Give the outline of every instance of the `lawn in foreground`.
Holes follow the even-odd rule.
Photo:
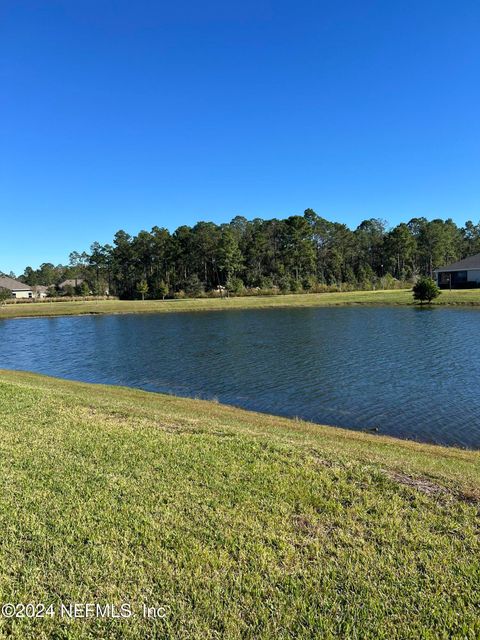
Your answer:
[[[148,300],[144,301],[110,300],[63,302],[20,303],[0,306],[0,318],[67,315],[129,313],[158,313],[259,308],[319,307],[323,306],[368,305],[415,305],[411,290],[386,290],[384,291],[362,291],[329,293],[239,297],[222,299],[211,299],[207,298],[176,300]],[[480,289],[445,291],[431,304],[436,305],[447,305],[480,306]]]
[[[0,636],[25,639],[60,638],[272,638],[433,638],[479,638],[480,551],[479,539],[480,453],[424,445],[257,414],[202,401],[175,398],[128,389],[67,382],[29,374],[2,371],[0,375],[0,601],[54,603],[131,603],[135,618],[64,621],[57,617],[35,620],[0,619]],[[142,604],[169,606],[166,620],[142,619]]]

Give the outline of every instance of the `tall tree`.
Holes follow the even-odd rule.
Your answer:
[[[117,294],[122,298],[133,298],[135,293],[136,271],[136,263],[132,245],[132,237],[122,229],[114,235],[114,244],[112,252],[112,266],[114,283]]]
[[[315,269],[315,250],[308,221],[303,216],[291,216],[285,220],[282,226],[281,243],[281,254],[286,272],[298,282],[302,278],[306,277],[313,274]]]
[[[417,249],[416,239],[406,223],[401,223],[389,232],[385,241],[385,247],[388,265],[393,275],[401,280],[405,280],[414,274],[415,266],[415,256]]]
[[[218,266],[224,277],[223,284],[229,281],[232,277],[236,275],[242,266],[242,256],[237,238],[232,230],[229,226],[225,226],[222,228],[218,251]]]

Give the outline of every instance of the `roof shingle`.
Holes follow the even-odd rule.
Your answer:
[[[0,274],[0,288],[8,289],[14,291],[22,290],[23,291],[31,291],[31,287],[21,282],[7,276]]]
[[[468,270],[469,269],[480,269],[480,253],[477,254],[451,264],[444,267],[440,267],[435,271],[463,270],[462,269]]]

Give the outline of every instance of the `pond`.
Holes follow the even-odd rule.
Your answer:
[[[249,409],[356,429],[378,429],[378,433],[430,442],[480,449],[480,311],[467,309],[371,308],[339,308],[249,310],[239,311],[17,319],[0,321],[0,368],[27,370],[75,380],[123,385],[184,396],[211,399]]]

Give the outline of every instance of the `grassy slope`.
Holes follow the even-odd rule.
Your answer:
[[[0,318],[63,315],[74,315],[86,313],[126,313],[194,311],[280,307],[310,307],[344,305],[404,305],[413,304],[413,298],[410,290],[390,291],[362,291],[343,293],[334,293],[244,297],[225,299],[208,299],[127,301],[111,300],[91,301],[14,304],[0,306]],[[441,296],[432,304],[480,306],[480,289],[472,290],[443,291]]]
[[[360,638],[364,639],[473,638],[480,637],[478,507],[480,495],[480,453],[417,444],[252,413],[204,401],[188,400],[127,389],[68,382],[28,374],[0,371],[0,602],[130,602],[138,612],[143,602],[170,605],[171,611],[165,622],[136,619],[62,622],[59,618],[14,622],[0,618],[0,637],[28,638],[229,638]]]

